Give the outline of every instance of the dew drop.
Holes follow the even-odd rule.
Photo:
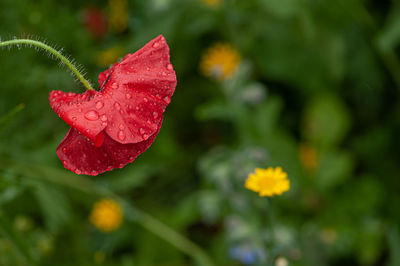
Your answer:
[[[68,163],[65,159],[63,162],[64,165],[68,165]]]
[[[100,109],[104,106],[103,102],[99,101],[95,103],[97,104],[94,106],[98,109]]]
[[[153,112],[153,117],[155,120],[158,116],[158,113],[157,112]]]
[[[123,124],[120,124],[119,127],[120,130],[124,130],[125,128]]]
[[[76,169],[75,173],[79,175],[83,172],[82,171],[78,169]]]
[[[148,101],[148,99],[146,97],[142,100],[145,100],[143,101],[147,103]]]
[[[153,48],[155,48],[159,47],[160,44],[157,42],[156,41],[153,45]]]
[[[78,144],[81,145],[82,144],[81,141],[78,141]]]
[[[119,103],[115,103],[114,106],[116,110],[120,110],[121,107]]]
[[[107,121],[107,116],[106,115],[102,115],[100,119],[102,119],[100,120],[104,122]]]
[[[102,126],[107,126],[107,122],[102,122]]]
[[[88,156],[85,154],[82,155],[84,159],[85,158]]]
[[[167,102],[165,103],[169,104],[171,100],[170,99],[168,96],[166,96],[163,98],[164,102]]]
[[[168,70],[173,70],[173,68],[172,64],[168,64],[167,67]]]
[[[67,152],[67,148],[64,147],[62,150],[64,154],[65,153]]]
[[[140,128],[139,131],[139,133],[143,135],[145,132],[143,128]]]
[[[131,94],[128,93],[125,95],[127,99],[130,99],[132,97]]]
[[[113,89],[117,89],[119,87],[118,83],[114,82],[111,86]]]
[[[75,121],[78,119],[76,117],[72,117],[72,120]]]
[[[119,131],[118,136],[118,137],[121,141],[125,139],[126,137],[125,132],[123,131]]]
[[[95,121],[96,120],[99,118],[99,113],[98,115],[97,111],[91,110],[87,112],[84,116],[87,120],[91,121]]]
[[[134,108],[137,110],[139,110],[139,107],[137,106]]]
[[[143,134],[143,138],[146,139],[147,139],[147,134]]]

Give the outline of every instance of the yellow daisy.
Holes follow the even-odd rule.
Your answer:
[[[256,168],[254,173],[250,173],[247,178],[245,182],[245,186],[246,188],[255,192],[258,192],[260,196],[269,196],[280,195],[284,192],[289,190],[290,186],[290,182],[287,178],[287,173],[282,171],[282,167],[278,167],[274,168],[270,167],[266,169]]]
[[[122,209],[119,204],[115,201],[111,199],[104,198],[96,202],[94,205],[91,213],[89,219],[92,224],[101,231],[106,233],[111,232],[117,230],[120,226],[122,222],[123,217],[123,213]]]
[[[215,78],[221,81],[228,78],[236,71],[241,60],[240,56],[237,50],[230,45],[221,43],[217,43],[212,46],[206,50],[202,57],[200,64],[200,70],[205,76]]]

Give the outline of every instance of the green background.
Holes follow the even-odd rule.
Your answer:
[[[0,50],[0,265],[161,265],[207,265],[198,249],[175,248],[183,235],[202,248],[216,265],[274,265],[277,257],[284,257],[290,265],[400,265],[400,152],[400,93],[400,4],[394,0],[227,0],[214,7],[199,1],[156,0],[127,1],[127,27],[121,33],[109,27],[100,38],[94,38],[84,21],[90,7],[99,10],[107,21],[113,8],[108,1],[56,1],[0,0],[0,37],[5,40],[28,35],[37,37],[59,47],[84,67],[90,80],[97,88],[97,75],[106,68],[96,63],[99,52],[118,46],[123,54],[132,53],[159,34],[164,34],[170,47],[171,59],[177,74],[178,86],[166,113],[162,129],[153,146],[126,167],[94,177],[77,176],[64,168],[54,152],[69,127],[53,113],[48,103],[48,95],[51,90],[82,92],[84,88],[62,67],[42,52],[23,47]],[[228,42],[237,49],[243,60],[236,74],[224,83],[200,75],[199,66],[203,52],[216,42]],[[257,167],[265,168],[280,165],[288,174],[292,188],[281,196],[272,199],[262,198],[243,187],[245,177]],[[119,198],[127,216],[120,229],[110,234],[101,234],[87,221],[92,205],[99,198],[110,195]],[[143,229],[144,221],[135,216],[140,208],[180,234],[163,237]],[[302,144],[313,148],[317,155],[317,168],[309,170],[301,161],[298,150]],[[105,252],[105,261],[93,259],[96,251]]]

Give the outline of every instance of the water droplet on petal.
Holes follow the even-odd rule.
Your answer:
[[[119,103],[115,103],[114,106],[116,110],[120,110],[121,107]]]
[[[106,115],[102,115],[100,119],[102,119],[100,120],[104,122],[107,121],[107,116]]]
[[[139,110],[139,107],[137,106],[134,108],[137,110]]]
[[[124,131],[119,131],[118,135],[118,139],[122,140],[121,141],[125,139],[126,136]]]
[[[114,82],[111,86],[113,89],[117,89],[119,87],[118,83]]]
[[[75,173],[79,175],[83,172],[82,171],[78,169],[76,169]]]
[[[67,152],[67,148],[63,147],[65,148],[62,148],[63,153],[66,153]]]
[[[102,122],[102,126],[107,126],[107,122]]]
[[[143,134],[143,138],[146,139],[147,139],[147,134]]]
[[[132,97],[131,94],[128,93],[125,95],[127,99],[130,99]]]
[[[148,102],[148,99],[146,97],[142,100],[144,100],[144,102]]]
[[[158,113],[157,112],[153,112],[153,117],[155,120],[158,116]]]
[[[103,102],[99,101],[95,103],[97,104],[94,106],[98,109],[100,109],[104,106]]]
[[[167,67],[168,70],[173,70],[173,68],[172,64],[168,64]]]
[[[78,119],[76,117],[72,117],[72,120],[76,121]]]
[[[97,111],[91,110],[87,112],[84,116],[87,120],[91,121],[95,121],[96,120],[99,118],[99,113],[98,115]]]
[[[119,127],[120,130],[124,130],[125,128],[123,124],[120,124]]]
[[[165,103],[169,104],[171,100],[170,99],[168,96],[166,96],[163,98],[164,102],[167,102]]]
[[[65,159],[63,162],[64,165],[68,165],[68,163]]]
[[[153,45],[153,48],[155,48],[159,47],[160,44],[157,42],[156,41]]]

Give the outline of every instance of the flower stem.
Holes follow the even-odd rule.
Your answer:
[[[70,70],[85,87],[89,90],[94,90],[89,81],[84,78],[84,77],[72,62],[67,58],[59,51],[58,51],[52,47],[42,42],[34,40],[28,39],[13,39],[15,40],[1,41],[0,42],[0,47],[11,46],[17,46],[21,45],[34,46],[44,50],[49,53],[53,55],[57,58],[70,69]]]

